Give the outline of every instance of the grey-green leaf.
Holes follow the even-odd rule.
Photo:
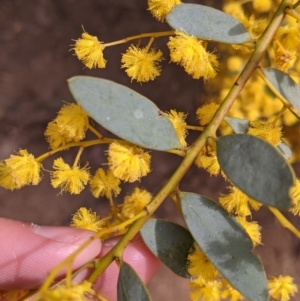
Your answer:
[[[231,16],[221,11],[214,8],[196,4],[181,4],[174,7],[172,11],[166,16],[166,21],[173,29],[183,31],[190,35],[196,36],[197,38],[205,40],[211,40],[231,44],[241,44],[251,40],[251,38],[245,27],[237,20]]]
[[[265,273],[259,258],[252,253],[252,243],[239,223],[222,208],[219,205],[203,196],[194,193],[182,192],[180,196],[182,209],[185,221],[194,238],[202,250],[219,271],[228,281],[235,288],[243,294],[249,301],[266,301],[268,298],[267,283]]]
[[[158,150],[167,150],[180,147],[180,143],[177,136],[174,128],[168,118],[164,116],[160,110],[155,104],[145,97],[127,87],[105,79],[83,76],[76,76],[68,80],[70,90],[78,104],[80,104],[87,114],[109,131],[125,140],[146,148]]]
[[[281,142],[277,147],[284,156],[286,159],[290,159],[292,155],[292,151],[291,150],[287,144],[283,142]]]
[[[300,112],[300,87],[293,79],[283,72],[277,69],[273,68],[263,68],[262,70],[265,76],[275,89],[280,94],[296,109]]]
[[[217,158],[222,169],[231,182],[250,197],[264,204],[279,208],[286,209],[291,207],[291,200],[289,195],[289,191],[294,182],[294,174],[292,168],[286,161],[280,152],[274,147],[265,141],[257,137],[245,134],[235,134],[224,136],[217,139]]]
[[[128,263],[122,262],[118,279],[117,288],[117,300],[120,301],[151,301],[151,299],[147,289],[144,284],[139,277],[132,267]]]
[[[235,133],[240,134],[245,133],[248,131],[249,125],[249,120],[237,118],[233,118],[229,117],[226,116],[224,119],[229,125]]]
[[[142,237],[144,241],[147,246],[157,258],[158,258],[168,267],[175,273],[180,276],[186,278],[191,278],[191,277],[187,270],[187,261],[188,255],[192,248],[193,248],[194,240],[189,231],[182,227],[174,223],[168,221],[156,219],[152,219],[147,221],[140,231]]]

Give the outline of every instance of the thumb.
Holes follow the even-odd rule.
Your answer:
[[[51,269],[60,263],[70,255],[88,239],[95,232],[67,227],[41,226],[0,218],[0,290],[23,289],[30,289],[35,288],[42,284]],[[77,256],[72,265],[73,269],[77,269],[98,255],[101,250],[101,241],[98,239],[94,241]],[[60,275],[64,274],[63,270]]]

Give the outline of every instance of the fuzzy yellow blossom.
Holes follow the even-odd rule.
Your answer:
[[[278,125],[268,122],[256,120],[250,122],[250,125],[247,133],[251,135],[255,136],[267,141],[268,142],[273,145],[276,146],[281,142],[282,131],[282,127]]]
[[[122,208],[122,215],[127,218],[131,218],[133,217],[142,211],[145,206],[150,202],[152,197],[150,193],[148,191],[136,187],[134,191],[131,195],[125,196],[124,200],[124,204]]]
[[[154,49],[148,50],[148,48],[139,48],[133,45],[132,44],[122,56],[121,62],[122,62],[121,68],[125,68],[125,71],[130,78],[138,82],[147,82],[154,79],[161,74],[161,67],[157,64],[163,60],[162,53],[161,51],[155,51]]]
[[[0,186],[6,189],[11,190],[17,189],[16,184],[12,176],[11,169],[10,167],[5,164],[5,162],[1,162],[0,160]]]
[[[39,300],[52,301],[73,301],[77,300],[84,301],[89,301],[93,299],[93,296],[97,296],[97,294],[92,287],[93,283],[86,281],[83,282],[79,284],[72,284],[68,287],[64,284],[57,286],[53,289],[43,290],[39,293]]]
[[[103,223],[97,215],[97,214],[90,209],[90,210],[84,207],[80,207],[72,217],[71,226],[77,228],[85,229],[97,232],[98,231],[103,227]]]
[[[261,231],[261,226],[255,221],[248,222],[244,216],[238,216],[236,219],[242,226],[245,230],[249,236],[254,246],[261,244],[261,234],[260,229]]]
[[[219,107],[219,106],[220,105],[213,102],[211,103],[205,104],[197,109],[196,114],[200,124],[201,125],[203,126],[209,123]]]
[[[278,47],[275,51],[275,66],[280,70],[286,73],[288,73],[293,66],[297,58],[297,54],[296,50],[291,51]]]
[[[221,297],[221,293],[220,288],[221,290],[221,285],[220,281],[212,280],[214,281],[208,281],[205,279],[201,277],[199,277],[199,278],[191,280],[189,284],[190,293],[190,297],[192,301],[220,301]]]
[[[66,144],[71,141],[69,137],[68,136],[64,136],[64,134],[60,132],[61,130],[55,120],[48,123],[45,133],[44,133],[49,144],[52,149],[55,149]]]
[[[222,281],[222,292],[221,296],[222,298],[226,298],[229,301],[240,301],[244,300],[244,296],[238,291],[231,286],[224,278]]]
[[[276,33],[276,38],[279,42],[282,47],[288,50],[293,51],[298,50],[298,49],[300,45],[300,30],[299,25],[295,26],[288,25],[279,27]]]
[[[181,112],[176,112],[176,110],[170,110],[169,114],[167,111],[165,114],[167,117],[171,122],[176,132],[180,142],[180,144],[182,147],[186,147],[187,145],[185,139],[187,135],[186,123],[185,120],[187,115],[185,113]]]
[[[184,33],[185,32],[176,31],[176,37],[170,37],[169,41],[167,44],[170,50],[171,61],[181,65],[189,75],[191,75],[194,79],[198,79],[202,76],[206,80],[210,79],[216,76],[217,72],[218,65],[217,56],[212,53],[207,52],[203,45],[203,41],[199,40],[194,36],[190,36]]]
[[[80,169],[79,166],[75,166],[71,167],[69,164],[65,163],[62,158],[59,158],[54,161],[53,168],[56,170],[51,173],[51,183],[54,188],[61,187],[61,192],[66,191],[70,192],[72,194],[79,194],[83,190],[85,185],[88,183],[90,176],[87,165]]]
[[[218,271],[210,261],[205,254],[199,247],[197,244],[194,244],[194,248],[191,251],[188,256],[188,271],[190,275],[194,278],[202,277],[204,279],[208,281],[213,280],[215,280],[218,274]]]
[[[148,3],[149,9],[152,14],[156,19],[163,22],[166,16],[173,8],[175,6],[181,3],[181,1],[179,0],[148,0]]]
[[[0,162],[0,186],[11,190],[18,189],[26,185],[36,185],[40,182],[41,178],[41,172],[42,164],[38,162],[32,154],[29,154],[27,150],[20,150],[18,155],[12,155],[7,159],[4,160],[4,162]]]
[[[93,195],[97,198],[104,196],[110,200],[113,196],[117,196],[120,192],[121,190],[119,186],[120,184],[120,179],[114,176],[113,172],[110,170],[105,171],[104,169],[100,168],[98,168],[94,176],[90,179],[90,184],[91,190]]]
[[[300,180],[298,179],[296,179],[295,185],[291,188],[290,193],[292,199],[293,207],[288,211],[290,211],[295,215],[300,215]]]
[[[120,144],[116,142],[110,144],[108,152],[108,163],[110,169],[116,177],[126,182],[134,182],[138,180],[142,177],[147,175],[150,171],[150,166],[151,156],[140,148],[134,145]]]
[[[293,279],[291,276],[285,276],[281,275],[278,277],[273,277],[272,279],[268,280],[268,288],[270,296],[272,296],[275,300],[282,301],[289,301],[291,297],[295,295],[295,294],[298,290],[296,285],[294,284]]]
[[[102,42],[98,41],[98,38],[87,33],[88,32],[83,32],[85,33],[82,33],[82,37],[75,41],[75,48],[74,46],[75,53],[79,60],[81,60],[86,67],[90,69],[95,68],[105,68],[106,64],[106,61],[103,56],[103,51],[105,47]]]
[[[221,168],[219,164],[215,150],[207,150],[205,146],[200,152],[196,158],[195,160],[195,164],[200,168],[204,168],[206,170],[211,174],[209,175],[218,175],[220,172]]]
[[[237,12],[241,12],[243,11],[242,6],[243,5],[239,2],[235,1],[234,2],[228,1],[223,4],[223,8],[222,10],[226,13],[232,15],[236,14]]]
[[[267,20],[265,19],[256,19],[254,15],[249,16],[251,17],[246,16],[243,12],[238,12],[235,16],[245,27],[248,31],[252,39],[258,39],[261,35],[265,29],[268,24]]]
[[[237,188],[235,187],[230,187],[230,193],[226,195],[222,195],[219,199],[220,204],[230,213],[232,214],[236,214],[240,216],[247,216],[251,215],[250,207],[256,211],[261,207],[261,204],[254,200],[249,197]]]
[[[226,64],[227,66],[228,71],[232,72],[233,73],[239,72],[243,66],[244,63],[241,57],[237,56],[230,56],[227,60]]]
[[[85,138],[85,134],[87,129],[89,125],[89,120],[88,116],[84,110],[77,104],[71,103],[63,106],[58,113],[57,117],[53,121],[49,123],[45,132],[46,138],[50,145],[52,149],[54,149],[65,144],[69,142],[77,142]]]
[[[270,11],[272,7],[273,2],[271,1],[273,0],[253,0],[253,7],[257,12],[261,13]]]

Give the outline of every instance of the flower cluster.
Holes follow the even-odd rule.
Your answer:
[[[230,285],[221,275],[197,244],[195,243],[193,248],[190,252],[188,256],[188,272],[193,277],[189,285],[190,291],[190,296],[191,300],[196,301],[200,300],[207,301],[219,301],[223,298],[227,298],[231,301],[237,301],[245,299],[241,294]]]
[[[181,65],[185,70],[189,74],[195,79],[202,77],[206,80],[216,77],[218,65],[217,57],[215,54],[207,52],[203,45],[203,41],[200,40],[193,36],[190,36],[184,33],[185,32],[176,31],[176,37],[171,37],[167,45],[169,46],[170,52],[171,61]]]
[[[150,164],[151,158],[149,154],[145,152],[140,148],[134,145],[124,144],[120,144],[116,142],[110,144],[108,152],[108,162],[110,170],[112,170],[114,176],[126,182],[134,182],[140,180],[140,178],[146,176],[150,171]]]
[[[166,16],[173,8],[175,6],[181,3],[181,1],[179,0],[163,0],[165,1],[157,0],[148,0],[148,3],[149,9],[152,14],[156,19],[163,22]]]
[[[161,69],[158,63],[163,60],[162,53],[161,51],[155,51],[154,49],[148,50],[146,46],[146,48],[139,48],[132,45],[128,48],[125,54],[122,55],[121,64],[122,62],[121,68],[125,68],[125,71],[130,78],[139,82],[147,82],[156,78],[160,73]]]
[[[206,46],[207,42],[200,40],[181,31],[176,30],[175,37],[171,36],[167,44],[169,48],[171,61],[181,65],[187,73],[191,75],[194,79],[198,79],[202,77],[206,80],[214,78],[218,70],[218,61],[216,55],[207,51]],[[153,41],[151,39],[147,46],[143,48],[133,45],[129,46],[126,52],[122,54],[121,67],[131,79],[141,83],[153,80],[161,74],[161,67],[159,63],[163,60],[162,51],[150,48]],[[74,50],[77,56],[88,68],[97,67],[104,68],[106,62],[103,58],[103,50],[106,44],[101,44],[98,39],[84,32],[81,39],[77,39]],[[149,0],[150,11],[161,21],[174,5],[179,4],[178,0],[170,1],[172,0],[165,1]],[[115,45],[112,42],[109,46]],[[124,38],[124,43],[127,41]]]
[[[80,207],[75,213],[72,218],[71,224],[70,224],[72,227],[90,230],[96,232],[103,228],[104,224],[96,214],[97,213],[93,212],[84,207]]]
[[[176,112],[176,110],[170,110],[170,112],[166,112],[165,114],[167,117],[171,122],[175,130],[179,140],[182,147],[186,147],[187,145],[186,139],[187,133],[186,124],[185,120],[187,115],[185,113],[181,112]]]
[[[74,49],[76,56],[83,62],[86,67],[90,69],[98,67],[99,68],[105,68],[106,64],[106,61],[103,56],[103,51],[105,47],[102,43],[103,42],[99,42],[97,37],[91,35],[85,32],[82,34],[82,38],[78,39],[75,44],[73,49]]]
[[[20,150],[18,155],[12,155],[7,159],[4,160],[4,162],[0,162],[0,184],[3,188],[11,190],[18,189],[24,186],[29,185],[36,185],[40,182],[41,178],[41,174],[42,164],[31,154],[29,154],[27,150]]]
[[[143,189],[136,187],[134,191],[131,195],[126,196],[124,199],[124,203],[122,209],[122,215],[126,218],[131,218],[133,217],[142,211],[145,206],[150,202],[152,197],[150,193],[147,191]]]
[[[46,138],[49,143],[51,148],[55,149],[66,144],[70,142],[76,142],[80,141],[85,138],[85,134],[87,129],[89,125],[89,120],[88,116],[84,110],[77,104],[72,103],[64,105],[58,113],[57,117],[52,121],[48,125],[45,134]]]

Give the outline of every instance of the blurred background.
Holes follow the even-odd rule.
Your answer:
[[[110,42],[129,36],[145,32],[169,30],[169,26],[154,19],[147,9],[147,1],[135,0],[119,1],[91,0],[87,1],[73,0],[38,0],[0,0],[0,161],[22,148],[38,156],[50,149],[43,136],[48,122],[55,118],[56,114],[65,102],[73,102],[66,80],[75,75],[88,75],[106,78],[128,86],[154,101],[161,110],[166,111],[172,109],[188,113],[187,122],[196,125],[195,112],[198,107],[210,99],[202,80],[194,80],[177,65],[169,63],[169,54],[166,47],[167,38],[158,39],[154,44],[163,51],[165,59],[162,64],[162,74],[156,80],[142,85],[131,82],[120,66],[121,53],[125,52],[129,45],[122,45],[105,49],[104,56],[108,61],[106,69],[88,70],[73,54],[72,43],[82,35],[82,25],[89,34],[98,36],[100,41]],[[87,188],[79,195],[60,194],[60,190],[51,188],[48,170],[52,170],[53,157],[44,162],[43,181],[37,186],[29,186],[13,192],[0,188],[0,216],[42,225],[68,225],[73,213],[82,206],[91,208],[100,215],[105,215],[107,208],[107,199],[95,199]],[[298,285],[300,279],[299,262],[300,242],[288,231],[283,229],[267,209],[263,208],[252,216],[262,227],[262,244],[253,251],[261,257],[268,275],[276,275],[286,273],[294,277]],[[187,286],[187,281],[172,274],[167,268],[161,267],[158,274],[148,286],[154,301],[165,300],[182,301],[189,300]],[[181,183],[181,189],[202,194],[216,201],[220,193],[225,193],[227,185],[221,177],[213,177],[203,170],[193,166]],[[178,156],[152,151],[152,172],[141,180],[140,186],[155,194],[169,177],[181,160]],[[80,162],[89,162],[92,173],[106,161],[105,148],[96,146],[86,149]],[[163,207],[159,209],[155,216],[182,223],[173,203],[167,198]],[[122,186],[122,194],[118,197],[121,201],[124,195],[132,192],[136,184],[127,184]],[[222,1],[199,1],[188,1],[221,8]],[[68,163],[72,163],[76,150],[70,150],[62,154]],[[295,226],[300,227],[300,220],[286,213]],[[187,138],[190,143],[196,138],[192,132]],[[295,167],[296,173],[299,167],[296,163]]]

